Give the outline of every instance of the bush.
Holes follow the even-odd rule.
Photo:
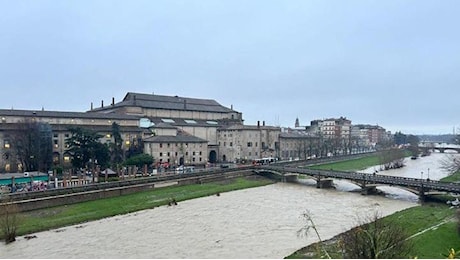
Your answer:
[[[7,196],[5,198],[1,200],[0,209],[0,228],[4,239],[6,244],[16,241],[16,232],[19,225],[19,209],[17,205],[12,203]]]

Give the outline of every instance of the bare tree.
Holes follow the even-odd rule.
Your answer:
[[[379,155],[380,163],[382,166],[382,170],[394,169],[395,168],[400,168],[404,166],[404,152],[403,150],[392,148],[394,149],[388,149],[380,151]]]
[[[456,173],[456,172],[460,171],[460,158],[454,155],[446,155],[446,157],[440,161],[441,167],[441,168],[449,173],[449,175]]]
[[[19,207],[6,197],[0,201],[0,228],[6,244],[16,241],[16,232],[20,222],[19,214]]]
[[[46,123],[42,123],[29,120],[17,123],[15,129],[12,130],[10,134],[12,147],[17,159],[26,171],[46,171],[51,167],[52,161],[52,144],[51,127]]]
[[[372,216],[368,216],[364,220],[359,222],[359,226],[343,234],[340,239],[340,243],[339,243],[345,258],[377,259],[382,258],[390,259],[397,258],[406,258],[410,256],[413,247],[411,242],[407,238],[409,237],[403,227],[395,223],[380,218],[380,215],[377,211]]]

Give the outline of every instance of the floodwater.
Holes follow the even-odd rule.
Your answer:
[[[356,193],[321,189],[298,184],[279,183],[267,186],[224,193],[219,196],[212,196],[180,202],[177,206],[165,206],[68,227],[34,234],[37,238],[27,240],[20,236],[17,241],[8,245],[0,244],[0,258],[282,258],[308,244],[318,241],[313,232],[306,237],[297,237],[297,231],[306,223],[300,215],[308,209],[323,239],[328,239],[357,225],[357,219],[377,211],[384,215],[417,205],[414,202],[388,199],[381,196],[363,196]]]
[[[363,196],[358,193],[347,192],[353,188],[353,184],[346,181],[335,181],[337,190],[317,189],[306,181],[300,184],[278,183],[262,187],[223,193],[219,196],[212,196],[180,202],[177,206],[166,206],[53,230],[32,234],[37,237],[29,240],[18,236],[17,241],[8,245],[0,244],[0,258],[282,258],[302,247],[318,241],[313,231],[306,237],[299,237],[296,232],[307,223],[301,216],[307,209],[324,241],[359,224],[359,220],[377,211],[383,216],[417,205],[415,195],[407,194],[401,189],[390,187],[378,187],[389,193],[387,198],[380,196]],[[430,179],[438,179],[448,174],[440,170],[440,161],[444,154],[433,154],[416,160],[406,160],[406,167],[396,170],[378,172],[380,174],[414,177],[430,168]],[[374,172],[374,166],[365,171]]]

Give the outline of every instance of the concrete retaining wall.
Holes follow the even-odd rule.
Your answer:
[[[112,185],[108,185],[108,183],[95,184],[90,188],[93,190],[84,190],[89,188],[85,186],[68,188],[60,190],[60,189],[53,190],[52,195],[46,197],[42,196],[35,197],[31,195],[30,198],[9,202],[17,205],[21,211],[27,211],[50,207],[65,205],[100,199],[120,196],[153,189],[158,183],[158,186],[185,185],[201,183],[214,181],[218,181],[245,176],[253,175],[252,171],[241,171],[239,172],[234,172],[212,176],[198,176],[172,180],[168,181],[162,181],[154,182],[146,180],[142,181],[130,181],[133,183],[128,185],[125,182],[125,185],[120,187]],[[147,182],[145,183],[137,183],[139,182]]]

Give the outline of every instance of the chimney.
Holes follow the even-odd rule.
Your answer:
[[[184,110],[186,110],[187,109],[186,104],[186,100],[184,98]]]
[[[231,110],[233,110],[233,104],[231,104]]]
[[[93,110],[93,102],[91,102],[91,105],[90,110]]]
[[[257,127],[260,128],[260,121],[257,121]]]
[[[114,106],[115,102],[115,98],[113,96],[112,98],[112,106]]]
[[[263,126],[265,126],[265,121],[263,121]]]
[[[101,104],[101,108],[105,107],[104,106],[104,101],[102,99]]]

